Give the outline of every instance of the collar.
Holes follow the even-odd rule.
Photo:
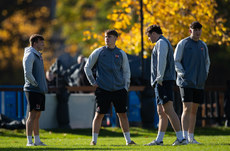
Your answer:
[[[116,47],[117,49],[116,44],[114,48],[110,48],[107,46],[105,46],[107,49],[112,50],[116,49]]]
[[[160,35],[157,41],[163,38],[163,35]]]
[[[41,57],[42,53],[41,53],[31,46],[30,45],[31,52],[35,53],[37,56]]]

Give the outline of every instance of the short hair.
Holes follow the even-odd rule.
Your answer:
[[[149,26],[146,30],[146,34],[149,33],[150,34],[154,32],[156,32],[158,34],[163,34],[163,33],[159,25],[153,25]]]
[[[118,37],[118,35],[117,31],[113,29],[108,29],[110,30],[106,30],[105,33],[105,34],[110,35],[115,35],[113,36]]]
[[[190,26],[191,29],[201,29],[202,27],[202,25],[197,21],[195,21],[191,23]]]
[[[34,34],[30,36],[29,41],[31,46],[33,46],[34,42],[38,42],[38,40],[44,40],[44,37],[42,35],[38,34]]]

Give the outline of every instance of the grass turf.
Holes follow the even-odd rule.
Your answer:
[[[144,146],[144,144],[148,143],[155,139],[157,134],[157,130],[144,129],[140,128],[132,127],[130,130],[131,134],[131,138],[138,144],[134,146],[126,146],[124,138],[120,128],[101,128],[100,134],[98,140],[97,146],[90,146],[89,144],[91,140],[91,129],[77,129],[73,130],[67,129],[62,129],[40,130],[40,136],[42,141],[49,146],[38,146],[26,147],[26,143],[25,130],[10,130],[0,129],[0,151],[26,151],[30,150],[51,151],[57,151],[66,150],[64,151],[93,150],[103,151],[112,150],[119,150],[130,151],[134,150],[147,151],[153,150],[162,151],[201,151],[230,151],[230,128],[219,127],[211,128],[197,128],[195,133],[195,137],[197,141],[203,143],[200,145],[195,145],[171,146],[171,145],[176,139],[175,133],[171,130],[167,131],[164,140],[164,146]]]

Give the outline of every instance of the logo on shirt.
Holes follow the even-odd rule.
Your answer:
[[[119,55],[115,55],[115,58],[119,58]]]
[[[40,109],[40,105],[38,104],[36,104],[36,109]]]
[[[201,47],[201,51],[205,50],[203,49],[205,48]]]

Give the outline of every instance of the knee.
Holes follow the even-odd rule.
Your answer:
[[[183,114],[191,114],[192,110],[191,107],[184,107],[183,110]]]
[[[164,119],[168,117],[167,116],[163,110],[158,110],[158,114],[160,119]]]
[[[197,109],[193,109],[192,111],[191,109],[191,115],[196,115],[197,113]]]
[[[126,113],[119,113],[117,114],[119,118],[120,119],[127,119],[127,117]]]
[[[29,116],[26,122],[29,123],[30,122],[34,122],[36,118],[35,116]]]
[[[102,120],[104,116],[104,114],[98,114],[98,112],[95,116],[94,120]]]

